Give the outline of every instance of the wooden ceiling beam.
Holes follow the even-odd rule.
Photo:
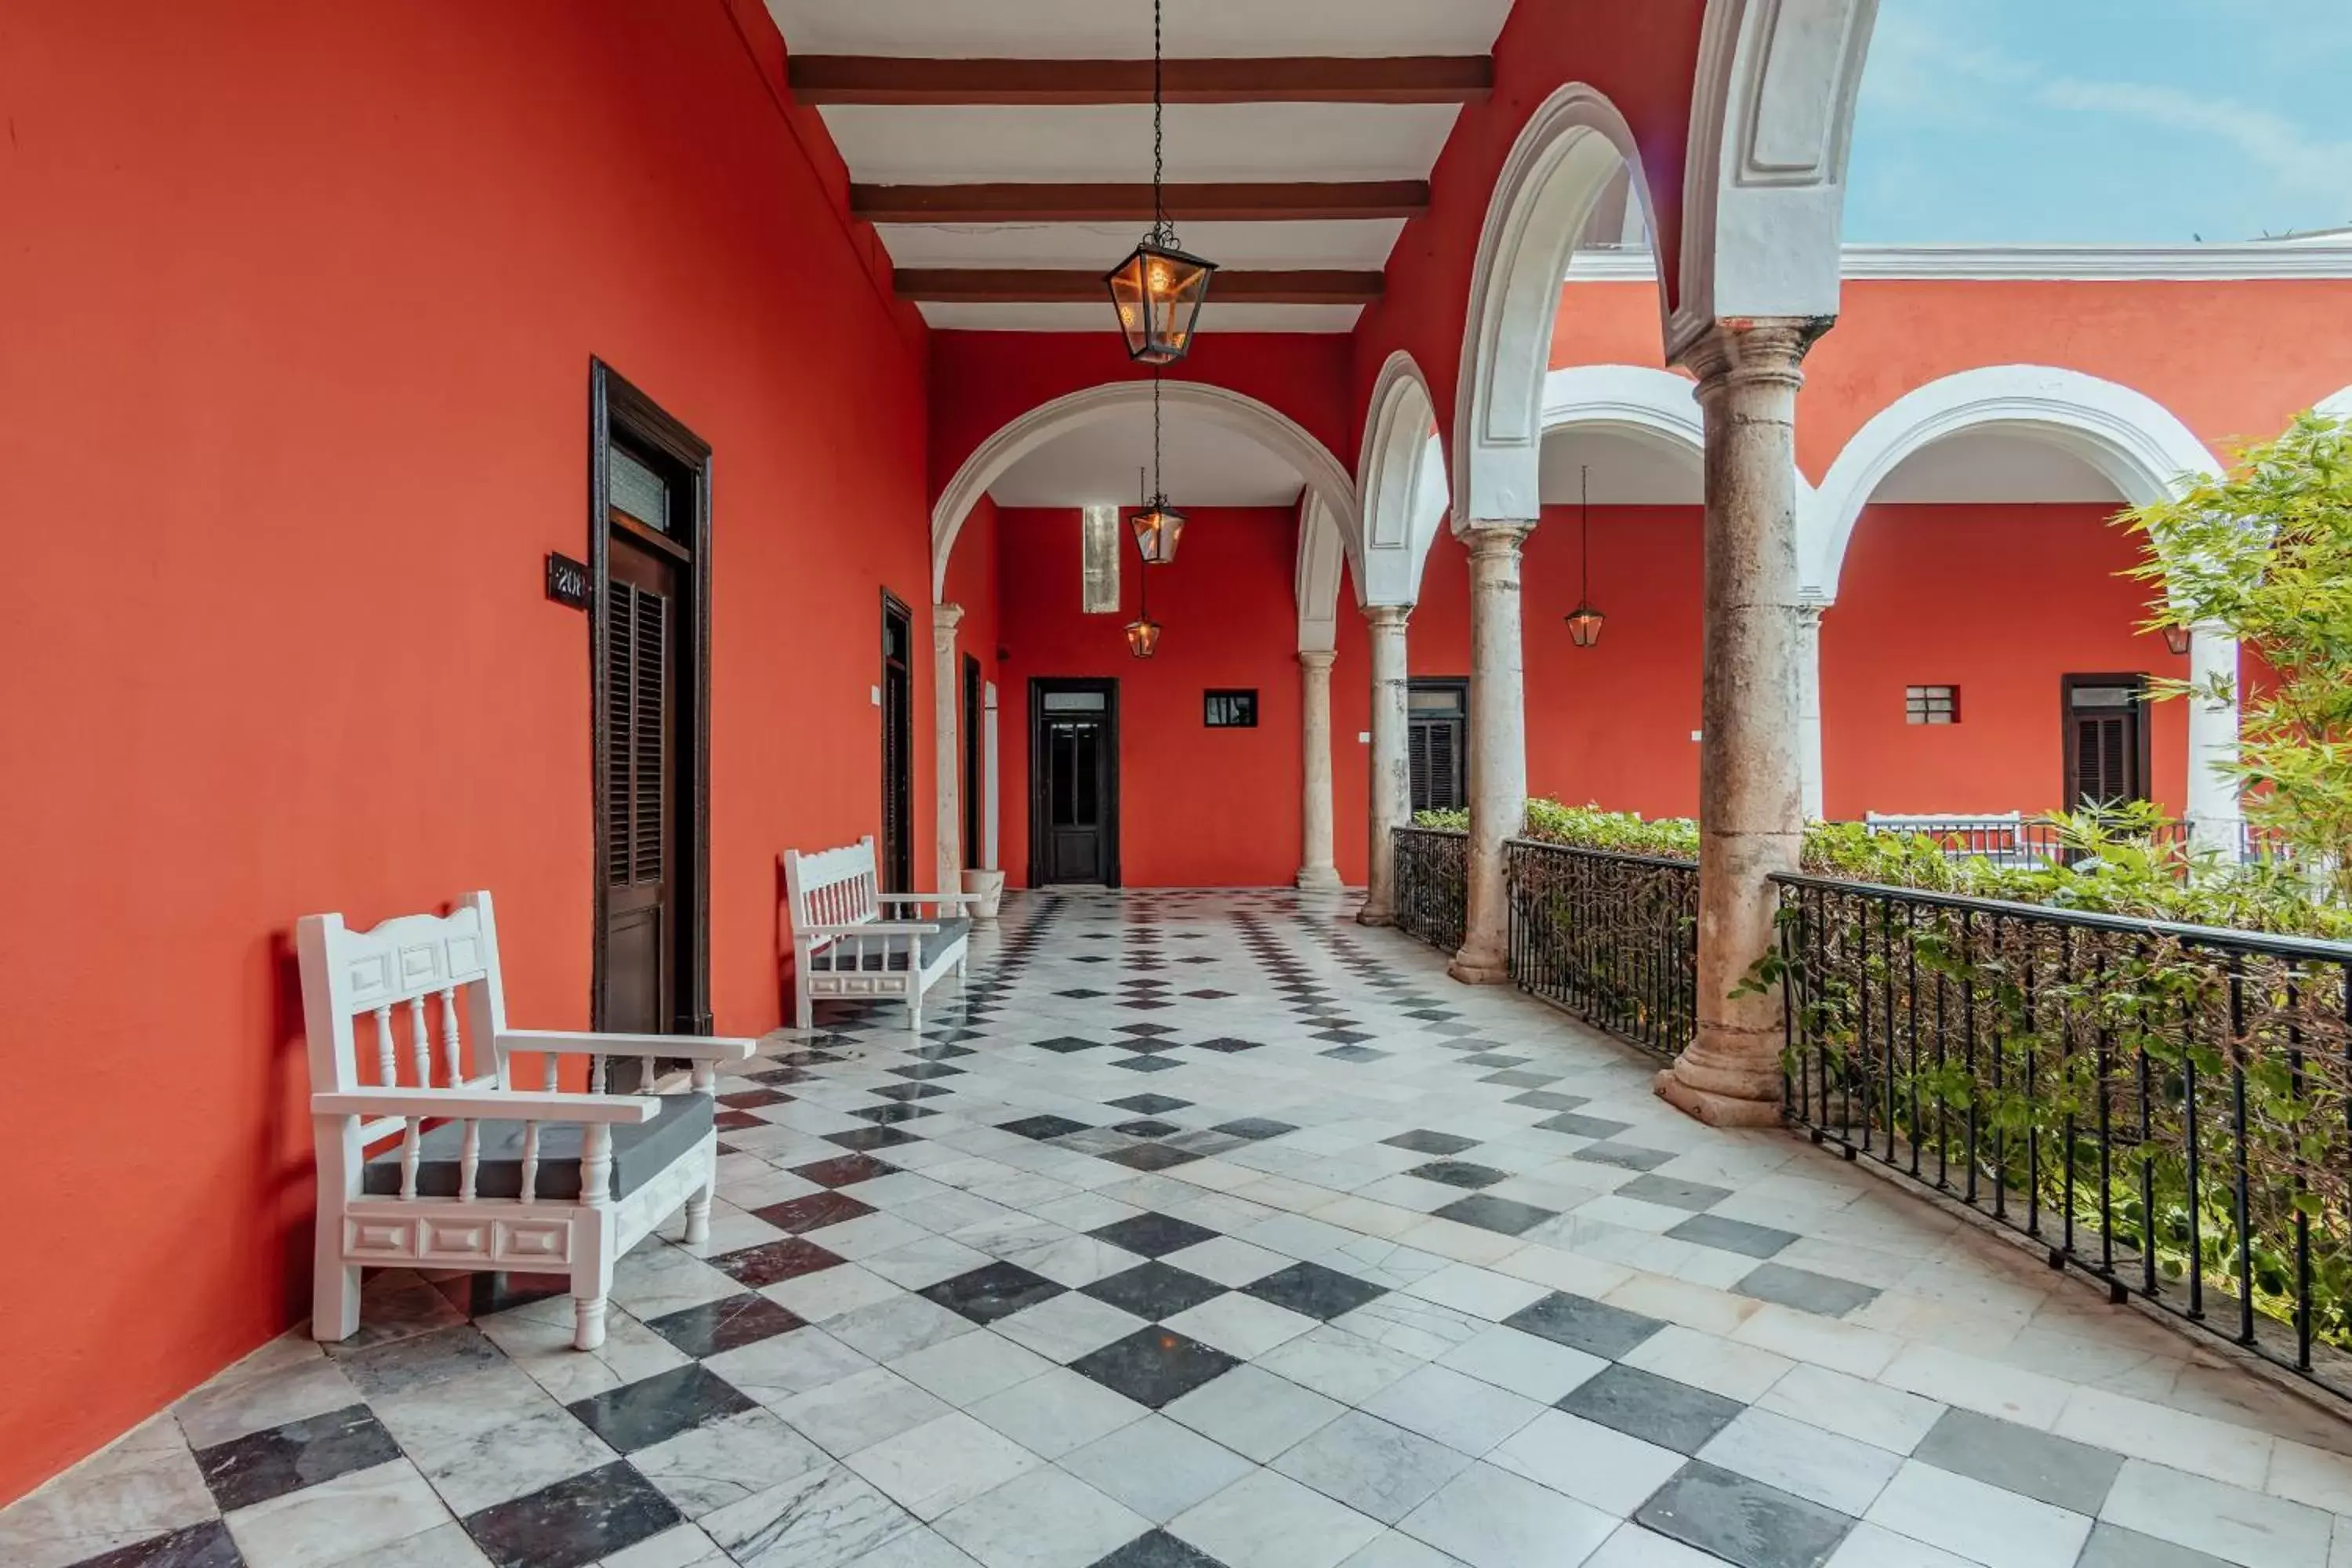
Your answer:
[[[904,300],[932,303],[1102,303],[1108,323],[1108,297],[1101,270],[1091,269],[952,268],[898,268],[895,291]],[[1218,271],[1208,294],[1213,304],[1369,304],[1380,299],[1384,283],[1381,272],[1328,269],[1259,270],[1237,269]]]
[[[1151,100],[1151,62],[1148,59],[984,59],[795,55],[787,59],[790,89],[804,103],[903,106],[993,105],[1027,107],[1149,103]],[[1174,103],[1343,102],[1379,104],[1461,104],[1486,99],[1494,89],[1494,64],[1490,56],[1427,57],[1176,58],[1164,61],[1164,97]]]
[[[877,224],[961,224],[1150,221],[1153,215],[1151,185],[1141,182],[1082,184],[853,184],[851,208],[857,216]],[[1408,218],[1426,211],[1430,189],[1426,180],[1324,183],[1171,183],[1164,188],[1169,216],[1181,221],[1288,221]]]

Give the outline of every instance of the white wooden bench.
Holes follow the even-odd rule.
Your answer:
[[[606,1303],[615,1259],[684,1205],[690,1244],[707,1239],[717,1172],[713,1097],[718,1064],[750,1058],[752,1039],[518,1030],[507,1027],[491,896],[475,891],[450,916],[408,915],[355,932],[335,913],[301,919],[297,936],[310,1068],[318,1189],[312,1335],[320,1342],[347,1340],[358,1328],[362,1266],[567,1274],[575,1304],[575,1347],[593,1350],[604,1341]],[[606,1056],[688,1060],[692,1092],[656,1097],[602,1093]],[[558,1065],[565,1056],[588,1056],[590,1093],[558,1092]],[[543,1089],[519,1089],[512,1077],[516,1052],[543,1058]],[[373,1018],[364,1055],[357,1018]]]
[[[814,1002],[822,999],[899,999],[907,1005],[908,1030],[919,1033],[923,994],[951,968],[961,980],[965,974],[970,919],[944,912],[980,902],[980,896],[959,893],[880,894],[873,839],[870,836],[852,845],[803,855],[788,849],[784,860],[795,965],[796,1023],[803,1032],[814,1027]],[[928,921],[919,916],[925,906],[942,911]],[[897,918],[883,919],[886,908]]]

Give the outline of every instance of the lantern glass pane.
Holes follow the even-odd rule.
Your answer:
[[[1186,521],[1181,511],[1163,505],[1155,505],[1135,514],[1131,521],[1140,556],[1148,564],[1167,564],[1174,559]]]
[[[1578,647],[1590,647],[1596,645],[1600,637],[1605,617],[1601,612],[1588,607],[1580,607],[1567,617],[1572,641]]]
[[[1159,624],[1147,618],[1129,623],[1125,629],[1133,657],[1139,658],[1150,658],[1154,655],[1161,629]]]

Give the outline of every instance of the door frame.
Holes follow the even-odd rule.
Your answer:
[[[916,658],[915,626],[910,606],[886,586],[880,592],[884,635],[879,640],[878,691],[880,695],[879,753],[884,810],[877,852],[877,879],[885,891],[902,894],[919,890],[914,884],[917,858],[913,836],[915,715],[914,672]],[[891,769],[890,659],[887,649],[887,626],[894,615],[905,623],[906,718],[904,751],[899,760],[904,773],[900,818],[901,844],[888,843],[887,818],[891,794],[901,781],[893,779]],[[906,859],[901,876],[895,857],[902,852]],[[891,888],[893,880],[906,884]]]
[[[2063,751],[2062,809],[2070,813],[2079,808],[2080,801],[2074,794],[2079,761],[2074,692],[2080,687],[2133,686],[2139,695],[2133,710],[2137,717],[2136,768],[2141,786],[2137,800],[2149,800],[2153,795],[2151,700],[2147,672],[2069,673],[2061,677]]]
[[[591,356],[588,562],[593,597],[589,619],[593,896],[590,1027],[605,1028],[609,898],[604,877],[610,825],[604,784],[610,760],[607,731],[611,699],[604,632],[610,554],[609,456],[615,432],[671,459],[690,476],[692,495],[686,510],[690,668],[679,688],[689,706],[683,763],[688,774],[681,797],[686,816],[685,893],[676,931],[684,952],[676,961],[675,1026],[687,1033],[709,1035],[713,1027],[709,999],[709,810],[711,595],[711,447],[599,358]]]
[[[958,698],[961,781],[962,870],[979,868],[984,865],[984,754],[986,713],[984,676],[979,658],[967,650],[961,660]]]
[[[1050,835],[1049,815],[1040,784],[1045,772],[1044,751],[1045,710],[1042,700],[1048,692],[1097,691],[1105,694],[1106,738],[1105,804],[1103,827],[1106,839],[1104,887],[1116,889],[1122,886],[1120,812],[1123,791],[1120,767],[1119,682],[1116,678],[1069,678],[1031,677],[1029,683],[1028,752],[1029,886],[1045,887],[1044,847]]]

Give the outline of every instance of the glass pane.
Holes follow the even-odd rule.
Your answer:
[[[1074,815],[1074,764],[1076,739],[1068,729],[1057,728],[1049,732],[1049,814],[1051,825],[1057,827],[1071,826]]]
[[[1094,727],[1087,724],[1073,731],[1073,740],[1076,760],[1076,795],[1072,825],[1080,827],[1096,826],[1098,794],[1096,775],[1097,750]]]
[[[1106,709],[1107,694],[1099,690],[1090,691],[1050,691],[1044,694],[1042,700],[1043,710],[1047,712],[1100,712]]]
[[[1119,542],[1118,509],[1113,505],[1087,506],[1082,511],[1082,614],[1114,614],[1120,609]]]
[[[609,450],[608,480],[611,506],[647,526],[666,533],[670,531],[668,488],[656,470],[616,445]]]
[[[1465,693],[1459,689],[1413,689],[1409,693],[1409,710],[1417,713],[1459,713],[1464,710]]]
[[[2074,688],[2072,694],[2072,705],[2078,709],[2099,709],[2129,708],[2137,705],[2141,698],[2141,690],[2136,686],[2091,686]]]

